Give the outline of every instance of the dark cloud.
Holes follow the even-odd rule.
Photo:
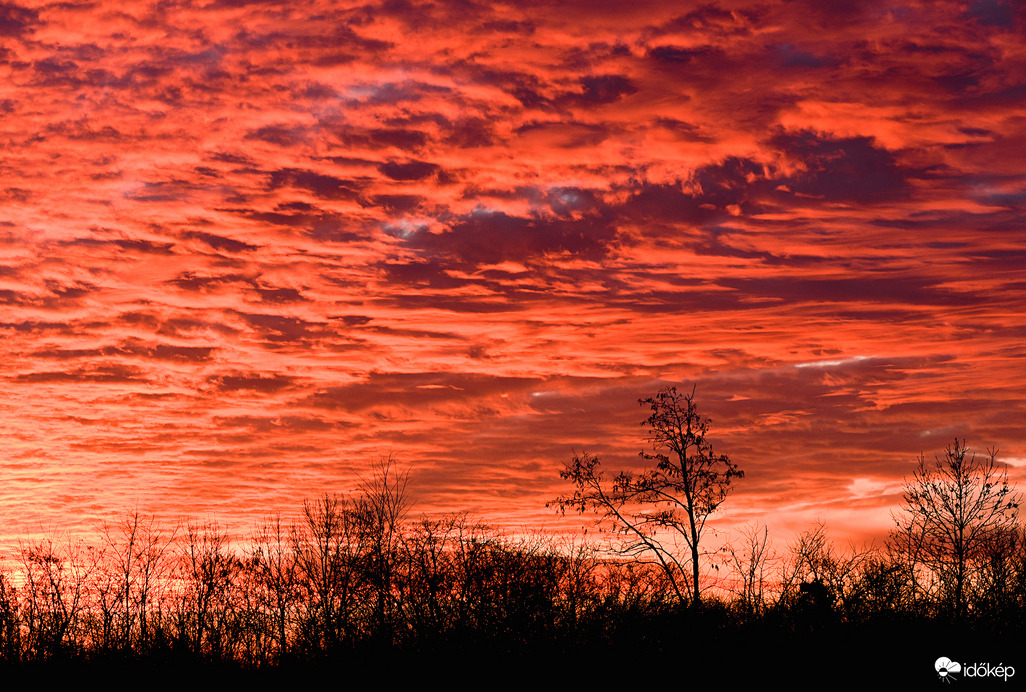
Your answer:
[[[530,141],[546,142],[556,147],[570,149],[596,145],[609,138],[612,134],[608,128],[600,125],[568,121],[550,121],[546,122],[533,122],[520,126],[515,132],[519,137],[526,138]]]
[[[694,190],[693,197],[698,204],[712,205],[720,210],[731,204],[738,204],[747,201],[749,193],[756,189],[760,180],[765,180],[767,176],[765,167],[753,159],[737,157],[728,157],[721,162],[697,168],[689,181]]]
[[[172,249],[174,243],[166,243],[140,239],[116,239],[108,242],[119,247],[124,250],[128,250],[146,254],[168,255],[173,254]]]
[[[559,112],[569,108],[587,108],[615,103],[632,94],[636,93],[638,89],[629,78],[622,75],[608,74],[610,75],[593,75],[581,78],[579,82],[579,89],[561,91],[550,96],[543,93],[543,84],[531,82],[532,87],[522,82],[513,88],[513,94],[524,106],[552,112]],[[518,81],[524,79],[518,76]]]
[[[247,416],[227,416],[225,417],[214,417],[213,421],[218,427],[243,428],[259,433],[304,432],[318,432],[346,428],[351,426],[343,422],[327,420],[322,418],[309,416],[283,416],[273,417]]]
[[[491,20],[484,22],[481,26],[481,30],[486,32],[505,33],[514,35],[518,37],[528,36],[534,33],[537,27],[533,21],[527,20],[514,20],[504,19],[502,20]]]
[[[190,231],[183,234],[182,237],[186,238],[199,240],[215,250],[230,252],[235,252],[254,251],[259,247],[248,243],[231,238],[209,233],[197,231]]]
[[[647,220],[669,222],[675,224],[700,224],[723,215],[722,210],[717,211],[714,206],[706,204],[700,197],[684,192],[681,181],[675,184],[661,183],[650,183],[637,186],[618,211],[623,218],[637,222]],[[743,199],[743,194],[728,197],[731,204]],[[647,228],[646,232],[654,232],[653,228]]]
[[[284,187],[289,187],[306,190],[321,199],[330,200],[355,199],[365,184],[351,179],[344,179],[310,170],[289,168],[275,171],[270,174],[270,189],[274,190]]]
[[[134,310],[121,313],[112,319],[112,323],[122,325],[126,325],[134,327],[143,327],[150,328],[155,330],[161,323],[160,317],[156,314],[151,312],[140,310]]]
[[[206,292],[218,290],[225,286],[236,284],[247,284],[252,281],[251,277],[237,273],[208,276],[199,276],[191,272],[183,272],[173,279],[167,281],[167,283],[185,291],[201,291]]]
[[[212,376],[207,379],[207,383],[218,391],[227,393],[243,391],[257,392],[269,394],[276,393],[292,386],[296,380],[290,376],[274,373],[248,373],[233,372]]]
[[[15,381],[23,383],[34,383],[41,384],[74,382],[85,383],[108,383],[112,384],[139,383],[146,382],[147,379],[139,368],[123,364],[111,363],[109,364],[99,364],[68,371],[51,371],[20,374],[14,377]]]
[[[342,315],[338,316],[332,316],[331,319],[336,320],[348,327],[355,327],[367,324],[373,321],[373,317],[365,315]]]
[[[713,2],[700,4],[699,6],[647,30],[655,35],[676,34],[680,33],[702,37],[727,36],[752,33],[747,24],[758,20],[760,13],[765,12],[765,8],[749,9],[742,8],[732,9],[724,8]]]
[[[351,130],[339,133],[340,138],[348,147],[367,149],[373,151],[386,147],[391,147],[405,151],[417,150],[423,148],[429,141],[428,134],[418,129],[398,127],[390,128],[373,128],[362,130]]]
[[[216,348],[207,346],[185,346],[165,344],[156,344],[124,349],[127,354],[143,356],[153,359],[182,362],[202,362],[209,361]]]
[[[1011,0],[975,0],[969,4],[965,11],[965,16],[983,26],[991,28],[1010,29],[1016,24],[1017,12],[1023,12],[1021,5]]]
[[[0,304],[12,306],[18,306],[33,305],[39,302],[35,295],[12,289],[0,289]]]
[[[140,188],[126,192],[123,196],[138,201],[156,203],[167,203],[182,202],[188,200],[198,192],[203,190],[204,186],[194,182],[185,180],[171,180],[165,181],[145,182]],[[90,139],[98,138],[91,135]]]
[[[166,361],[173,361],[188,363],[209,361],[216,348],[209,346],[204,347],[146,343],[136,339],[129,339],[115,345],[84,349],[49,349],[37,351],[31,355],[39,358],[65,360],[83,358],[124,356]]]
[[[580,105],[595,105],[612,103],[637,92],[638,89],[627,77],[620,75],[595,75],[597,76],[585,77],[581,81],[584,90],[579,100]]]
[[[400,293],[378,300],[379,304],[406,310],[433,310],[448,311],[458,314],[476,315],[506,313],[518,313],[528,308],[526,301],[517,302],[504,296],[490,299],[482,299],[468,296],[422,293]],[[463,282],[468,285],[474,282]]]
[[[427,98],[450,95],[453,91],[448,87],[411,80],[406,80],[401,82],[378,83],[372,88],[354,97],[350,95],[350,100],[357,100],[361,106],[375,105],[393,106],[397,104],[408,102],[415,102]],[[385,119],[383,123],[393,125],[404,125],[418,122],[417,118],[405,116]]]
[[[475,373],[440,373],[371,373],[364,381],[349,385],[325,388],[296,403],[302,406],[330,410],[360,411],[376,407],[415,407],[457,402],[470,402],[485,395],[519,392],[542,384],[541,380],[530,378],[506,377]]]
[[[257,31],[245,27],[235,38],[239,44],[259,50],[286,51],[299,58],[300,62],[311,62],[320,66],[344,64],[356,57],[379,54],[394,45],[389,42],[360,35],[344,17],[329,18],[334,14],[330,9],[326,15],[321,15],[321,22],[275,23],[270,31]],[[250,4],[250,0],[228,0],[234,2]]]
[[[254,160],[244,154],[228,152],[216,152],[211,155],[212,160],[226,163],[253,168],[255,169],[256,163]]]
[[[465,117],[451,122],[447,122],[439,139],[445,144],[459,149],[463,149],[492,146],[498,142],[499,138],[495,131],[494,124],[482,118]]]
[[[78,64],[73,61],[54,56],[33,63],[33,67],[37,75],[35,83],[41,86],[69,86],[74,87],[81,86],[86,83],[85,75]]]
[[[14,322],[0,322],[0,329],[9,330],[16,333],[41,335],[45,334],[64,335],[77,335],[80,331],[78,326],[74,324],[66,322],[31,320],[23,320]]]
[[[152,323],[146,320],[147,326],[151,326],[157,334],[167,337],[180,337],[193,335],[199,332],[211,331],[226,336],[232,336],[237,334],[239,330],[221,322],[189,317],[172,316],[160,319],[154,319]]]
[[[363,237],[361,233],[354,232],[351,220],[341,214],[322,210],[302,202],[296,202],[279,206],[273,211],[265,211],[254,209],[234,209],[226,210],[253,220],[280,227],[298,229],[313,239],[343,243],[359,240]],[[308,214],[305,209],[311,210]]]
[[[776,52],[782,68],[817,68],[822,67],[828,63],[824,60],[791,44],[782,44],[776,47]]]
[[[399,162],[391,161],[383,164],[378,167],[379,171],[391,179],[399,181],[413,181],[422,180],[429,177],[435,173],[439,168],[436,164],[422,161],[417,161]]]
[[[431,339],[454,340],[462,340],[464,336],[455,332],[442,332],[430,330],[418,329],[396,328],[385,326],[375,326],[366,327],[363,331],[367,333],[381,334],[391,336],[396,336],[413,339]]]
[[[7,36],[18,37],[29,31],[32,26],[38,22],[39,15],[37,10],[25,8],[15,3],[0,3],[0,36]]]
[[[265,125],[246,134],[246,139],[256,139],[285,148],[291,148],[305,143],[310,135],[304,126],[280,124]]]
[[[711,228],[703,233],[701,239],[691,246],[697,255],[708,255],[722,257],[732,257],[753,260],[760,260],[767,264],[781,264],[785,262],[790,266],[794,266],[800,262],[810,263],[815,262],[819,259],[809,256],[801,258],[790,256],[784,258],[767,251],[756,250],[740,247],[724,239],[721,229]]]
[[[803,19],[809,26],[828,31],[834,31],[847,28],[861,23],[866,13],[871,12],[871,6],[859,0],[835,0],[828,5],[824,5],[816,0],[792,0],[790,10]]]
[[[456,218],[445,232],[435,233],[425,230],[416,232],[406,241],[409,246],[431,256],[444,257],[459,263],[480,264],[495,264],[507,261],[525,261],[542,256],[563,254],[593,259],[601,258],[609,252],[615,240],[616,232],[607,220],[596,215],[577,219],[514,216],[498,211],[477,209],[468,214]]]
[[[406,213],[414,210],[418,208],[426,202],[427,198],[419,195],[397,194],[383,194],[379,195],[374,195],[366,199],[367,206],[377,206],[390,213]]]
[[[300,318],[266,313],[248,313],[234,311],[236,315],[270,344],[297,344],[323,338],[334,335],[323,323],[304,320]]]
[[[35,307],[52,310],[60,310],[73,306],[82,299],[99,291],[99,287],[93,284],[85,282],[74,282],[66,283],[53,279],[45,279],[43,283],[46,293],[41,294],[33,291],[10,289],[0,289],[0,304],[12,306]]]
[[[660,118],[653,121],[653,125],[664,129],[672,134],[678,139],[682,141],[693,142],[710,142],[714,141],[711,135],[704,133],[700,127],[694,124],[671,118]]]
[[[277,287],[268,287],[260,285],[254,285],[253,289],[259,296],[261,302],[275,304],[285,304],[290,303],[303,302],[307,300],[298,289]]]
[[[741,279],[725,278],[718,281],[720,285],[732,288],[749,299],[767,299],[788,302],[806,302],[893,303],[914,305],[967,306],[977,303],[979,299],[975,294],[954,292],[938,285],[938,281],[922,277],[903,277],[883,273],[847,278],[803,278]]]
[[[388,282],[403,285],[419,285],[433,289],[446,290],[473,285],[474,281],[467,278],[453,276],[437,263],[428,261],[421,261],[417,262],[389,262],[383,263],[378,267],[384,272]]]
[[[686,48],[670,45],[662,45],[651,48],[648,53],[650,57],[661,62],[684,64],[689,63],[695,55],[701,55],[705,51],[702,49],[696,49]]]
[[[792,162],[800,165],[801,170],[791,175],[779,177],[776,181],[789,187],[791,191],[834,202],[878,202],[901,197],[909,192],[908,172],[901,167],[891,152],[877,146],[872,137],[836,138],[809,130],[794,132],[781,130],[769,139],[768,143],[784,153]]]

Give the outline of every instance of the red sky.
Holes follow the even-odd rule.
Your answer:
[[[1,341],[0,542],[58,525],[75,531],[132,507],[167,517],[216,518],[242,531],[273,510],[293,511],[305,497],[349,489],[389,452],[410,469],[415,512],[466,510],[505,528],[559,526],[546,502],[567,489],[557,475],[573,448],[599,454],[610,467],[637,465],[645,444],[639,400],[670,384],[694,386],[717,447],[747,472],[717,523],[724,529],[763,519],[782,540],[821,517],[836,538],[883,533],[918,453],[937,454],[958,435],[979,450],[996,445],[1014,477],[1025,481],[1026,303],[1026,10],[1013,0],[876,2],[502,3],[173,1],[0,3],[0,337]]]

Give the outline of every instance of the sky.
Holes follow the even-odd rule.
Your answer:
[[[694,393],[714,444],[745,472],[713,523],[723,531],[763,521],[779,539],[823,521],[835,539],[883,538],[919,454],[931,458],[958,437],[980,453],[992,446],[1026,488],[1026,8],[1013,0],[644,2],[274,2],[270,1],[0,2],[0,543],[47,530],[84,531],[126,511],[211,519],[243,532],[273,512],[295,512],[306,498],[351,490],[390,454],[409,473],[414,515],[464,511],[505,530],[560,531],[590,518],[561,519],[545,504],[569,489],[558,474],[574,450],[597,454],[608,469],[643,469],[645,398],[670,385]]]

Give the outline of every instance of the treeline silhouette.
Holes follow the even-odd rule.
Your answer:
[[[942,566],[927,573],[898,542],[879,548],[838,550],[821,525],[799,535],[781,553],[774,552],[763,527],[750,527],[719,556],[719,583],[706,591],[698,608],[682,600],[664,570],[641,556],[618,558],[583,540],[503,536],[463,514],[434,518],[409,519],[405,476],[387,461],[373,480],[354,492],[307,501],[297,521],[273,518],[255,533],[233,541],[217,523],[165,527],[136,513],[102,525],[95,545],[53,538],[21,545],[0,573],[0,661],[10,663],[74,661],[212,663],[254,669],[405,654],[411,656],[488,654],[548,658],[609,652],[650,657],[686,655],[691,664],[732,665],[741,652],[767,663],[785,651],[833,651],[870,642],[883,651],[947,634],[998,641],[1022,630],[1026,617],[1026,535],[1021,524],[1007,526],[968,556],[958,572],[960,604],[955,602]]]

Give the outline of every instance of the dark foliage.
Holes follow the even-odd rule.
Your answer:
[[[1020,524],[1004,522],[968,553],[960,590],[963,607],[952,611],[946,571],[936,562],[911,564],[902,542],[884,549],[837,550],[821,524],[795,537],[784,555],[775,553],[763,527],[750,527],[727,553],[720,582],[699,602],[681,600],[662,566],[623,555],[612,556],[585,542],[536,537],[508,538],[461,515],[412,520],[407,517],[406,477],[386,461],[374,479],[352,494],[328,495],[306,504],[295,522],[272,517],[257,533],[232,540],[217,524],[164,528],[136,514],[103,526],[96,546],[55,539],[22,545],[13,562],[0,571],[0,667],[64,669],[91,676],[147,670],[175,679],[186,670],[237,684],[258,670],[289,684],[327,670],[388,668],[397,656],[411,672],[444,660],[458,678],[494,677],[500,669],[516,680],[544,663],[605,678],[611,661],[680,661],[694,681],[763,681],[770,672],[808,680],[860,665],[891,680],[921,681],[937,656],[959,651],[988,660],[1016,660],[1007,643],[1020,641],[1026,622],[1026,539]],[[927,566],[937,590],[923,589]]]

